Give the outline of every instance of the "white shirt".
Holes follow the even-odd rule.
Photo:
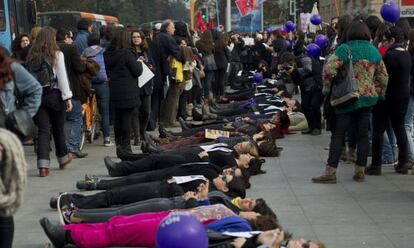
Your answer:
[[[64,55],[61,51],[57,51],[57,56],[56,63],[53,68],[55,74],[57,78],[58,83],[58,87],[61,92],[62,96],[62,100],[66,100],[72,98],[72,91],[71,91],[69,82],[65,65]]]

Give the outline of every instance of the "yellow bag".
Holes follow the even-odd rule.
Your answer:
[[[183,66],[182,62],[181,62],[174,58],[172,58],[170,64],[170,74],[171,78],[175,80],[177,82],[183,82],[184,78],[183,71]]]

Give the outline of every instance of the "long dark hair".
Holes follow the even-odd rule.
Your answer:
[[[44,60],[45,60],[52,65],[56,64],[57,55],[57,51],[60,50],[56,42],[56,30],[51,27],[43,27],[36,38],[36,42],[34,42],[29,52],[27,59],[27,63],[40,64]]]
[[[110,44],[108,48],[108,50],[112,51],[122,49],[129,49],[131,46],[131,38],[130,34],[126,31],[121,29],[117,29],[115,32]]]
[[[197,41],[196,45],[199,50],[205,55],[211,54],[213,52],[214,48],[214,44],[212,32],[209,30],[207,30],[203,32],[200,37],[200,40]]]
[[[9,82],[13,77],[13,73],[11,67],[12,59],[8,56],[7,56],[4,48],[0,46],[0,89],[2,89],[6,86],[4,85]]]
[[[226,46],[224,38],[224,36],[221,32],[215,31],[213,31],[214,45],[214,47],[216,52],[220,52],[224,51]]]

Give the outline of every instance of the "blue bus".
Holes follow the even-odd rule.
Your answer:
[[[0,45],[4,47],[10,51],[12,42],[19,34],[24,33],[30,33],[31,28],[36,24],[36,4],[35,0],[0,0]]]

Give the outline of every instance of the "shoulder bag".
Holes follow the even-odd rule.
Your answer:
[[[352,53],[349,49],[348,54],[349,62],[344,64],[338,74],[333,81],[330,102],[331,105],[336,108],[344,108],[354,103],[359,99],[360,95],[358,89],[358,83],[354,75],[352,59]]]

